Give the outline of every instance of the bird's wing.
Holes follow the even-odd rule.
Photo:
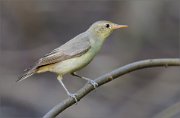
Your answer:
[[[89,50],[91,46],[89,40],[85,39],[86,40],[82,40],[85,38],[80,38],[82,39],[73,39],[70,41],[61,46],[60,47],[55,49],[51,52],[45,55],[43,58],[39,59],[38,63],[36,63],[36,67],[39,67],[47,65],[52,64],[66,60],[70,58],[80,56],[85,53]]]
[[[27,72],[16,81],[21,81],[34,74],[35,72],[36,74],[37,69],[43,66],[44,66],[60,62],[68,59],[74,57],[80,56],[88,51],[91,47],[88,37],[81,34],[82,35],[79,35],[73,39],[69,41],[63,45],[55,49],[37,61],[37,63],[32,67],[28,69],[26,69]]]

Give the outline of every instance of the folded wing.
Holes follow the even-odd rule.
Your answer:
[[[49,53],[45,55],[45,56],[38,60],[36,64],[32,67],[26,70],[28,71],[21,77],[16,81],[20,81],[23,80],[32,75],[38,70],[38,68],[49,65],[61,62],[62,61],[66,60],[71,58],[80,56],[87,52],[91,47],[90,43],[87,37],[82,37],[80,34],[80,36],[69,41],[63,45],[55,49]]]

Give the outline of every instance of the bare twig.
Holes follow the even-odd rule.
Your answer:
[[[114,70],[113,71],[101,76],[94,80],[98,83],[98,87],[108,82],[113,80],[114,79],[123,75],[131,72],[137,70],[145,68],[158,67],[165,66],[163,67],[174,66],[180,66],[180,59],[178,58],[171,58],[167,59],[151,59],[139,61],[129,64]],[[46,114],[45,113],[44,118],[53,118],[55,117],[67,108],[75,104],[75,100],[73,98],[69,97],[57,105],[53,108]],[[78,101],[93,90],[94,90],[93,86],[91,84],[87,84],[79,90],[76,94]]]

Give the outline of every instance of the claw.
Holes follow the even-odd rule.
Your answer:
[[[89,80],[88,82],[93,85],[94,88],[98,87],[98,83],[97,83],[93,80]]]
[[[68,93],[68,97],[69,96],[74,99],[77,104],[78,101],[75,94]]]

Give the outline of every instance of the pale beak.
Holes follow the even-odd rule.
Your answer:
[[[125,25],[118,25],[116,24],[112,26],[112,29],[116,29],[123,28],[127,28],[129,26]]]

